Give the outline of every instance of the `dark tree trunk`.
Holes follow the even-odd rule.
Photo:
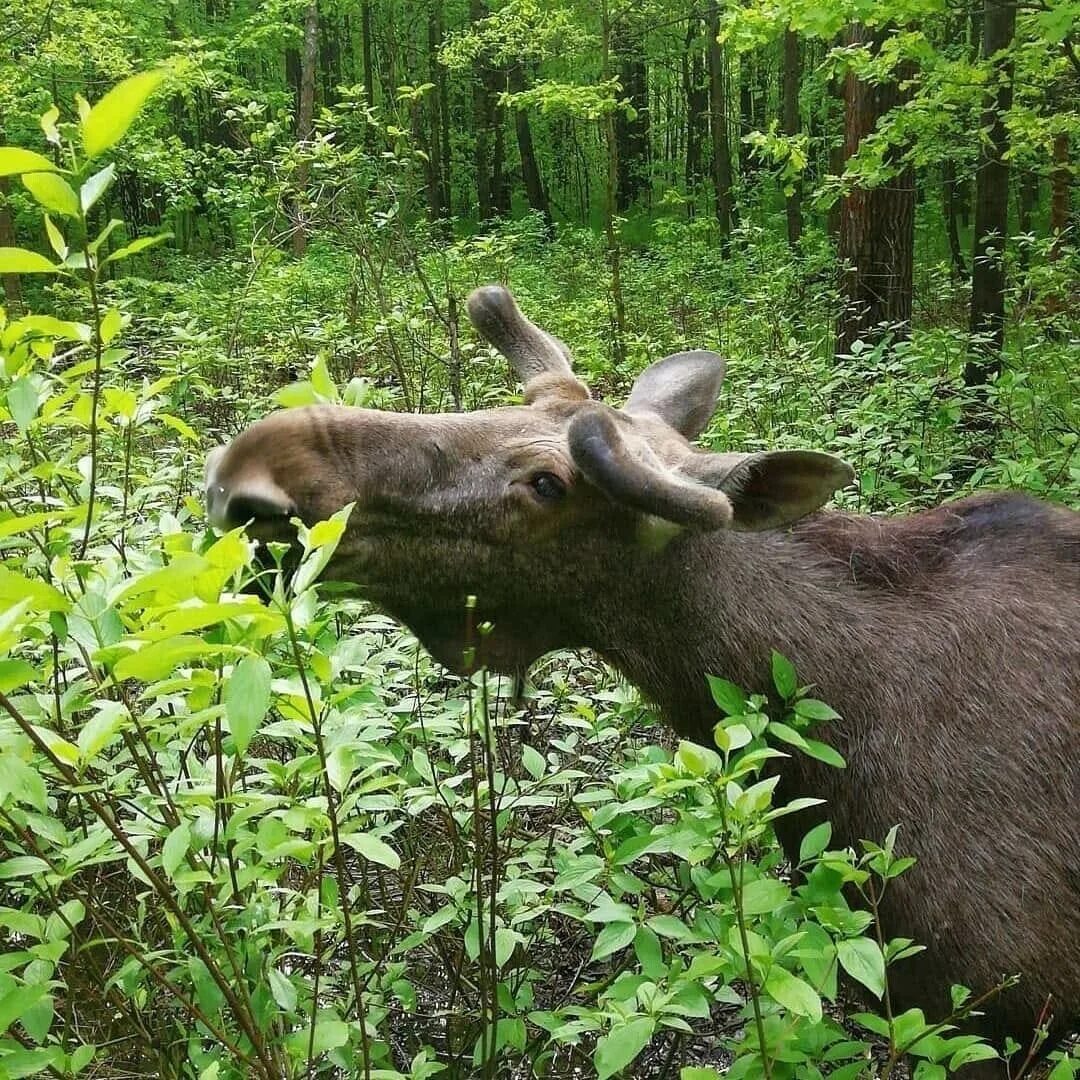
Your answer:
[[[298,194],[297,217],[293,233],[293,251],[296,256],[302,256],[306,250],[308,239],[308,227],[305,218],[307,211],[303,205],[309,177],[310,165],[305,144],[310,143],[314,132],[314,105],[319,23],[317,2],[309,2],[305,10],[304,33],[301,57],[301,72],[300,91],[297,121],[297,142],[301,147],[302,156],[296,172],[295,183]]]
[[[503,174],[503,135],[501,121],[501,108],[497,106],[495,97],[498,87],[498,74],[483,54],[477,61],[473,86],[474,164],[476,175],[478,217],[481,222],[489,220],[508,209]],[[469,7],[470,24],[474,26],[488,15],[486,0],[470,0]]]
[[[743,52],[739,58],[739,134],[745,135],[756,128],[753,107],[752,56],[751,52]],[[754,169],[752,159],[752,155],[748,147],[739,141],[739,169],[743,182],[745,191],[751,180]]]
[[[615,115],[615,130],[618,147],[617,207],[620,212],[625,211],[649,190],[649,104],[647,75],[643,41],[640,30],[629,24],[625,18],[615,18],[612,24],[612,51],[618,64],[619,78],[622,88],[622,97],[628,100],[634,114],[630,116],[622,109]]]
[[[1015,0],[985,0],[983,11],[983,58],[991,63],[992,76],[984,101],[979,156],[976,178],[975,215],[970,325],[975,347],[964,373],[965,384],[971,387],[984,384],[1001,371],[1001,353],[1004,343],[1006,282],[1004,256],[1008,233],[1009,164],[1007,156],[1009,145],[1005,119],[1013,99],[1013,65],[1008,51],[1014,38],[1016,15]]]
[[[522,178],[529,206],[541,215],[548,233],[552,233],[553,223],[547,194],[536,156],[528,114],[524,108],[515,108],[514,113],[515,129],[522,171]],[[519,62],[512,66],[510,72],[510,87],[513,92],[520,92],[527,88],[523,64]]]
[[[712,149],[712,176],[715,195],[715,207],[722,247],[726,248],[729,242],[734,219],[732,164],[725,87],[724,55],[718,39],[720,18],[718,5],[714,2],[709,8],[708,35],[709,110]]]
[[[692,192],[702,177],[703,145],[705,141],[709,102],[709,89],[706,77],[704,55],[699,47],[693,47],[700,30],[699,20],[693,16],[688,22],[682,65],[683,90],[686,102],[685,184],[688,192]]]
[[[445,30],[443,0],[433,0],[434,21],[429,23],[429,46],[431,46],[432,78],[436,88],[436,103],[437,113],[433,120],[437,130],[433,132],[432,142],[438,144],[440,165],[439,172],[440,200],[446,215],[452,214],[450,126],[450,109],[447,71],[444,65],[438,61],[437,50],[441,45]],[[435,41],[433,46],[430,37],[433,33]]]
[[[845,165],[845,140],[844,136],[845,120],[845,84],[842,77],[835,76],[829,80],[829,115],[837,120],[835,126],[841,130],[841,138],[830,138],[828,153],[828,173],[837,178],[843,173]],[[838,198],[830,206],[827,213],[826,227],[829,236],[839,249],[841,226],[842,200]],[[843,47],[846,39],[845,34],[841,33],[831,43],[833,48]]]
[[[944,161],[942,169],[942,188],[943,214],[954,273],[961,280],[967,281],[968,273],[961,247],[959,231],[957,187],[955,164],[951,158]]]
[[[856,340],[872,343],[885,323],[892,334],[903,338],[909,333],[912,305],[915,189],[913,169],[908,167],[875,188],[855,187],[841,204],[839,255],[842,262],[842,305],[837,331],[836,354],[849,354]],[[845,82],[845,160],[856,152],[862,140],[874,131],[879,119],[904,100],[897,81],[874,84],[863,82],[849,72]],[[876,55],[885,41],[887,30],[869,34],[863,26],[853,23],[848,32],[849,44],[868,43]],[[911,65],[902,64],[897,72],[897,80],[911,77]]]
[[[789,29],[785,32],[783,46],[782,96],[782,128],[785,135],[792,138],[800,133],[799,96],[801,73],[800,43],[796,31]],[[802,202],[802,180],[800,176],[793,181],[791,194],[785,193],[788,242],[790,246],[797,247],[803,231]]]
[[[16,247],[13,218],[8,201],[11,188],[11,178],[3,175],[0,179],[0,247]],[[19,275],[14,273],[5,273],[0,276],[5,304],[9,317],[21,312],[22,304],[21,284]]]
[[[442,0],[430,0],[428,8],[427,34],[429,78],[436,90],[426,98],[424,112],[427,122],[422,138],[426,150],[425,177],[430,218],[434,221],[444,220],[449,215],[449,203],[442,155],[441,122],[442,97],[445,93],[445,71],[438,60],[438,52],[442,39]]]
[[[1070,186],[1072,177],[1069,160],[1069,134],[1064,132],[1060,132],[1054,136],[1052,159],[1049,231],[1052,238],[1051,259],[1056,260],[1061,257],[1063,241],[1069,222]]]
[[[374,73],[371,0],[364,0],[361,9],[362,59],[362,75],[367,103],[369,107],[374,105]]]

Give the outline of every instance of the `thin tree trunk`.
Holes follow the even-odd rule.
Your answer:
[[[943,215],[953,268],[957,278],[964,281],[968,280],[968,273],[961,246],[959,231],[957,187],[955,164],[951,158],[947,158],[943,164],[942,173],[942,187]]]
[[[476,178],[478,217],[481,222],[489,220],[494,216],[494,194],[492,188],[491,112],[487,79],[488,62],[485,58],[479,57],[473,79],[474,165]],[[487,9],[484,0],[469,0],[470,25],[475,26],[487,16]]]
[[[297,142],[302,155],[294,177],[297,191],[297,218],[293,234],[293,254],[299,257],[305,253],[308,240],[305,200],[310,172],[307,145],[311,141],[314,131],[314,103],[319,21],[317,1],[313,0],[307,4],[305,12],[303,45],[301,54],[300,93],[297,123]]]
[[[0,180],[0,247],[16,247],[13,218],[8,201],[11,189],[10,176],[2,176]],[[19,275],[14,273],[5,273],[0,276],[5,304],[9,317],[22,310],[21,284]]]
[[[635,115],[631,116],[621,109],[615,116],[614,121],[618,148],[617,205],[619,211],[625,211],[647,191],[649,178],[649,108],[648,85],[643,42],[640,29],[629,24],[627,16],[612,18],[611,35],[611,49],[618,61],[622,96],[628,100]]]
[[[694,46],[700,30],[699,20],[696,16],[688,20],[686,37],[682,60],[682,77],[686,108],[685,182],[688,193],[692,193],[702,178],[702,150],[705,137],[705,126],[709,105],[709,92],[705,69],[704,57],[700,45]]]
[[[616,367],[621,367],[626,361],[626,321],[621,279],[621,241],[615,226],[618,194],[617,189],[619,172],[618,145],[614,111],[608,110],[603,114],[607,151],[607,164],[605,214],[606,255],[609,267],[612,304],[613,360]],[[608,0],[601,0],[602,54],[602,78],[607,81],[611,72],[612,28]]]
[[[715,196],[715,207],[722,247],[726,250],[729,243],[733,224],[732,163],[726,102],[723,51],[718,39],[720,19],[718,3],[710,4],[708,23],[708,51],[710,130],[712,145],[712,173]]]
[[[442,160],[440,80],[445,93],[445,73],[437,58],[442,39],[442,0],[429,0],[427,26],[427,38],[429,78],[435,88],[435,93],[427,96],[423,112],[427,121],[423,136],[426,151],[425,174],[429,212],[432,221],[442,221],[449,215],[449,207],[444,182],[444,172]]]
[[[524,108],[516,107],[514,111],[515,129],[522,171],[522,178],[528,202],[531,208],[542,215],[546,231],[551,235],[553,223],[547,194],[536,157],[528,114]],[[516,93],[523,91],[526,86],[524,70],[522,62],[517,62],[510,68],[510,89]]]
[[[1061,258],[1064,239],[1069,222],[1070,186],[1072,176],[1069,163],[1069,136],[1067,132],[1059,132],[1054,136],[1052,153],[1051,190],[1049,230],[1053,241],[1051,249],[1050,258],[1055,261]]]
[[[785,32],[783,46],[782,99],[782,132],[789,137],[797,136],[800,131],[799,96],[801,72],[800,44],[796,31],[789,29]],[[789,245],[794,248],[798,246],[803,231],[802,204],[802,181],[801,176],[791,182],[791,194],[785,193],[786,205],[787,233]]]
[[[361,7],[362,59],[362,75],[365,92],[368,107],[374,106],[374,72],[372,26],[372,12],[370,0],[364,0]]]
[[[842,290],[843,303],[837,327],[836,355],[849,354],[856,340],[872,343],[885,326],[894,336],[905,337],[910,333],[914,239],[915,186],[913,169],[909,165],[891,179],[874,188],[854,187],[841,204],[839,256],[843,265]],[[859,80],[850,72],[845,80],[845,159],[854,155],[863,139],[874,131],[879,119],[904,100],[898,82],[912,75],[911,65],[904,63],[897,72],[897,81],[873,84]],[[859,24],[851,24],[848,33],[849,44],[869,43],[874,54],[879,53],[888,31],[879,31],[871,35]]]
[[[983,12],[983,58],[991,64],[992,77],[984,100],[979,158],[976,181],[975,218],[970,325],[975,347],[964,371],[965,384],[971,387],[984,384],[1001,371],[1001,353],[1004,345],[1006,282],[1004,256],[1008,233],[1009,169],[1008,155],[1009,143],[1005,119],[1013,99],[1013,65],[1008,50],[1014,40],[1016,9],[1014,0],[985,0]]]

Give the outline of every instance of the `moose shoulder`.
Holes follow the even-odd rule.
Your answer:
[[[882,837],[896,823],[917,867],[891,885],[881,910],[887,936],[915,937],[929,952],[899,964],[891,981],[894,1006],[947,1010],[950,983],[986,990],[1004,974],[1020,972],[1024,980],[987,1009],[987,1030],[1027,1043],[1048,999],[1060,1034],[1080,1012],[1080,514],[1017,494],[985,494],[898,519],[878,519],[818,510],[854,474],[842,460],[814,450],[708,454],[690,446],[713,412],[723,374],[721,358],[702,351],[669,356],[642,373],[622,410],[596,402],[572,372],[566,347],[523,317],[506,289],[486,286],[469,297],[469,313],[479,332],[511,359],[524,385],[525,405],[466,414],[417,416],[327,406],[274,413],[210,455],[206,479],[210,517],[223,527],[246,523],[256,539],[291,539],[290,516],[314,523],[352,502],[355,507],[327,575],[353,581],[410,627],[441,662],[460,668],[467,640],[464,598],[475,594],[479,617],[494,624],[482,660],[498,669],[520,669],[554,648],[584,646],[597,650],[656,702],[679,733],[707,744],[717,717],[707,692],[705,674],[721,674],[755,691],[768,687],[771,649],[784,653],[842,716],[826,735],[849,760],[843,773],[798,757],[783,766],[782,794],[823,796],[839,843]]]

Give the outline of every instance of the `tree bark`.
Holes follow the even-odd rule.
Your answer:
[[[522,178],[529,206],[542,216],[546,231],[550,235],[553,229],[553,223],[549,202],[536,156],[528,114],[524,108],[515,108],[514,113],[515,130],[522,171]],[[523,91],[526,87],[526,82],[523,63],[519,61],[510,68],[510,88],[515,93]]]
[[[0,177],[0,247],[16,247],[13,218],[8,201],[11,188],[11,181],[9,176]],[[15,273],[5,273],[0,276],[5,304],[9,317],[21,312],[22,304],[21,283],[19,275]]]
[[[722,246],[726,249],[730,239],[734,216],[732,165],[724,74],[724,56],[718,38],[720,23],[719,4],[710,4],[707,33],[708,37],[709,109],[712,148],[712,174],[715,196],[715,209]]]
[[[709,106],[709,89],[706,77],[704,57],[700,47],[695,48],[694,44],[700,30],[700,20],[695,16],[688,20],[686,37],[682,60],[682,77],[686,108],[685,183],[688,193],[692,193],[702,178],[702,152],[706,133],[705,128]]]
[[[800,43],[796,31],[789,29],[785,32],[783,46],[782,94],[782,127],[784,135],[791,137],[798,136],[800,129],[799,96],[801,73]],[[788,244],[794,248],[798,246],[803,231],[802,202],[802,178],[793,180],[792,194],[785,194]]]
[[[623,213],[649,190],[649,105],[647,71],[641,30],[630,24],[626,16],[612,18],[611,37],[611,49],[618,61],[619,75],[623,97],[628,100],[635,115],[630,116],[622,109],[615,114],[615,129],[618,148],[617,209]]]
[[[303,205],[309,180],[310,168],[306,144],[310,143],[314,132],[314,104],[319,22],[317,1],[313,0],[305,8],[304,33],[300,64],[300,91],[297,122],[297,142],[302,154],[295,176],[295,185],[298,195],[296,207],[297,215],[293,235],[293,254],[299,257],[305,253],[308,240],[307,224],[305,219],[306,209]]]
[[[961,247],[959,231],[957,186],[955,164],[951,158],[945,160],[942,167],[942,191],[943,213],[952,264],[956,277],[964,281],[968,280],[968,273]]]
[[[912,305],[915,194],[914,171],[910,166],[875,188],[854,187],[841,204],[839,254],[843,266],[841,283],[842,305],[837,330],[836,355],[849,354],[858,339],[872,344],[885,330],[902,338],[909,334]],[[881,117],[905,100],[898,83],[912,74],[911,65],[904,63],[897,72],[897,80],[874,85],[859,80],[850,71],[845,80],[845,160],[857,151],[862,139],[872,133]],[[868,43],[875,54],[880,51],[888,31],[869,32],[859,24],[850,25],[847,38],[849,44]]]
[[[1053,240],[1050,257],[1055,261],[1061,258],[1064,238],[1069,222],[1071,172],[1069,158],[1070,143],[1068,133],[1060,132],[1055,135],[1053,142],[1051,179],[1050,177],[1051,194],[1049,226],[1050,234]]]
[[[983,11],[983,58],[990,63],[992,72],[983,107],[982,132],[976,179],[975,214],[970,331],[974,339],[974,349],[964,371],[965,384],[972,387],[984,384],[1001,371],[1001,352],[1004,344],[1006,280],[1004,258],[1008,229],[1009,163],[1007,158],[1009,143],[1005,120],[1013,100],[1013,65],[1008,51],[1015,34],[1016,9],[1014,0],[985,0]]]

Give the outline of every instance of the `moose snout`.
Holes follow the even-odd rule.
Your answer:
[[[223,478],[221,467],[227,447],[217,447],[208,454],[205,472],[205,499],[210,522],[220,529],[230,529],[250,523],[284,525],[297,512],[292,502],[279,487],[267,478],[257,476],[232,480]]]

